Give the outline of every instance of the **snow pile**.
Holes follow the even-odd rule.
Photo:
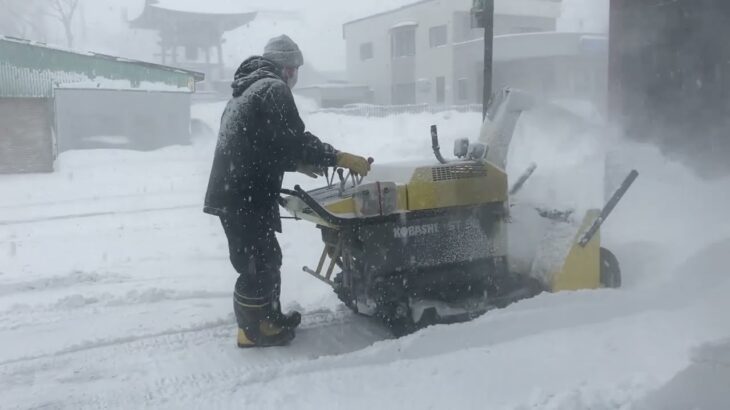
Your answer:
[[[637,405],[636,409],[667,410],[700,409],[722,409],[728,407],[728,382],[730,382],[730,342],[721,342],[723,343],[710,344],[700,349],[693,355],[692,364],[659,390],[651,394]]]
[[[698,377],[717,377],[711,403],[729,404],[727,374],[719,370],[726,357],[722,346],[730,339],[730,279],[725,258],[730,248],[730,227],[721,223],[730,204],[730,180],[701,181],[682,166],[668,161],[653,147],[608,140],[583,123],[564,126],[535,113],[526,117],[515,139],[510,165],[519,175],[530,162],[538,162],[539,169],[520,195],[524,200],[560,200],[571,207],[592,206],[603,197],[601,152],[612,147],[611,175],[638,168],[642,175],[608,222],[603,233],[604,245],[616,251],[624,271],[626,288],[543,295],[488,314],[470,323],[432,327],[402,339],[390,340],[382,328],[343,309],[328,287],[300,272],[302,265],[315,263],[321,251],[319,234],[310,224],[287,222],[281,239],[284,256],[284,305],[304,309],[304,323],[292,347],[254,351],[236,350],[230,295],[235,276],[227,259],[227,247],[219,221],[200,212],[215,140],[201,138],[192,147],[174,147],[147,153],[107,150],[63,153],[57,174],[0,177],[0,364],[0,388],[3,392],[3,408],[297,408],[629,409],[638,408],[660,409],[673,402],[672,391],[688,392],[682,399],[699,404]],[[339,148],[376,157],[376,171],[388,161],[430,161],[429,125],[439,124],[445,147],[458,137],[475,137],[479,129],[479,114],[448,113],[371,119],[323,114],[305,114],[310,129]],[[194,115],[216,129],[222,105],[194,106]],[[322,182],[291,174],[285,184],[305,183],[312,188]]]

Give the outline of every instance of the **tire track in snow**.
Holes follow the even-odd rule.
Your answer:
[[[301,364],[319,362],[321,358],[343,355],[368,347],[373,343],[386,338],[379,328],[365,318],[350,314],[340,322],[326,321],[315,326],[306,326],[299,331],[297,338],[291,346],[281,348],[250,350],[238,350],[233,345],[232,334],[228,332],[220,335],[217,346],[201,345],[202,355],[211,356],[217,355],[216,347],[228,353],[225,364],[214,364],[206,368],[189,372],[171,372],[172,376],[162,375],[138,387],[142,393],[136,406],[150,408],[192,406],[197,403],[202,406],[211,405],[200,403],[201,399],[207,403],[211,398],[229,396],[243,385],[263,383],[288,373],[289,369],[296,368]],[[107,395],[98,395],[93,399],[93,403],[102,407],[114,406],[121,399],[129,400],[129,391]]]
[[[297,363],[315,361],[324,356],[346,354],[366,347],[377,341],[388,338],[384,330],[368,319],[344,309],[336,311],[322,311],[305,314],[296,339],[290,346],[281,348],[242,350],[235,347],[235,323],[232,318],[208,323],[198,327],[123,340],[119,339],[79,346],[54,354],[30,357],[0,363],[0,375],[6,388],[6,396],[11,403],[24,403],[25,407],[76,408],[154,408],[169,407],[171,402],[182,403],[198,400],[215,392],[230,394],[241,382],[256,383],[272,377]],[[39,378],[68,388],[48,388],[48,394],[39,397],[33,389],[34,381]],[[80,390],[75,390],[72,386],[85,386]],[[107,371],[116,368],[119,373]],[[98,392],[89,396],[89,391]]]
[[[77,219],[82,219],[109,216],[128,215],[179,210],[202,208],[201,203],[195,204],[166,207],[139,209],[120,211],[116,211],[96,212],[79,214],[63,215],[35,218],[12,220],[0,220],[0,226],[6,226],[30,224]]]
[[[144,342],[145,340],[198,332],[224,326],[230,325],[230,319],[223,319],[199,325],[180,330],[169,330],[145,335],[115,338],[106,340],[82,342],[76,345],[66,348],[54,353],[29,356],[0,362],[0,368],[9,365],[37,360],[46,358],[59,357],[84,352],[90,350],[99,349],[137,342]]]
[[[231,296],[230,292],[184,291],[154,288],[139,292],[135,290],[130,291],[123,295],[112,295],[106,292],[86,296],[82,294],[74,294],[62,297],[51,303],[39,304],[15,303],[7,309],[0,311],[0,332],[25,330],[29,328],[36,328],[63,323],[72,323],[80,318],[95,319],[121,308],[144,305],[150,307],[167,302],[180,302],[193,303],[197,306],[205,304],[209,301],[225,299],[229,300]]]
[[[190,291],[183,291],[171,289],[151,288],[142,291],[134,290],[129,291],[124,294],[113,294],[108,291],[98,292],[93,295],[76,293],[61,297],[50,303],[43,303],[31,305],[26,303],[13,305],[9,310],[0,311],[0,316],[11,314],[28,314],[62,310],[71,311],[90,307],[94,308],[105,307],[119,307],[143,304],[151,304],[169,301],[183,301],[213,299],[230,298],[232,292]]]
[[[87,341],[58,351],[54,353],[31,356],[0,362],[0,368],[10,365],[47,358],[58,357],[99,349],[128,344],[140,343],[149,340],[169,338],[189,334],[195,334],[203,331],[230,326],[234,329],[235,323],[231,313],[229,317],[183,329],[169,330],[145,335],[115,338],[98,341]],[[305,314],[302,319],[302,324],[298,330],[307,330],[349,322],[358,317],[353,313],[341,308],[338,312],[326,311],[318,311]],[[171,346],[166,342],[161,342],[160,345]]]
[[[8,283],[9,284],[0,284],[0,296],[4,296],[17,293],[30,292],[35,292],[45,290],[51,290],[71,287],[76,285],[85,284],[113,284],[124,283],[129,280],[132,276],[112,273],[106,273],[104,274],[79,271],[75,271],[69,274],[36,279],[28,281]]]
[[[4,210],[23,209],[41,207],[54,207],[60,205],[70,205],[79,204],[98,203],[112,200],[157,197],[173,197],[176,195],[190,195],[191,197],[200,193],[196,190],[177,190],[172,193],[168,191],[135,193],[131,194],[125,194],[109,195],[70,199],[54,201],[39,202],[17,203],[7,205],[0,205],[0,210]]]

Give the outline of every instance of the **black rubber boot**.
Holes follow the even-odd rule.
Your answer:
[[[295,310],[285,315],[281,310],[280,298],[281,288],[280,278],[275,284],[271,299],[273,314],[272,320],[279,326],[290,329],[295,329],[301,324],[301,314]]]
[[[236,294],[234,297],[234,310],[239,329],[237,339],[237,346],[241,348],[283,346],[288,344],[294,339],[295,335],[294,329],[285,327],[276,321],[277,317],[277,313],[272,307],[272,303],[268,300],[262,304],[255,303],[255,300],[243,298]]]
[[[296,329],[300,325],[301,321],[301,315],[298,311],[293,311],[288,314],[285,314],[281,312],[280,308],[274,308],[273,313],[272,322],[284,328],[291,329]]]

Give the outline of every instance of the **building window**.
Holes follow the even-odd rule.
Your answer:
[[[416,83],[405,83],[403,84],[394,84],[392,91],[392,104],[397,105],[408,105],[416,103]]]
[[[483,38],[484,34],[484,28],[474,28],[472,24],[472,17],[470,12],[466,11],[458,11],[454,13],[453,42],[464,42],[476,39]]]
[[[458,100],[460,101],[464,101],[468,99],[469,97],[468,79],[466,78],[461,78],[457,80]]]
[[[360,57],[361,61],[369,60],[370,59],[374,58],[373,43],[369,42],[370,43],[364,43],[360,45]]]
[[[395,28],[391,32],[392,56],[394,58],[408,57],[415,56],[416,52],[416,26],[408,26]]]
[[[430,47],[433,48],[445,45],[448,43],[448,34],[446,25],[439,26],[433,27],[429,29],[429,39]]]
[[[436,100],[437,104],[441,104],[445,103],[445,77],[437,77],[436,80]]]

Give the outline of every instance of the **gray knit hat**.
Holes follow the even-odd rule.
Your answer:
[[[270,40],[265,47],[263,57],[272,61],[285,68],[297,68],[303,65],[304,61],[303,55],[298,46],[291,38],[285,35],[281,35]]]

